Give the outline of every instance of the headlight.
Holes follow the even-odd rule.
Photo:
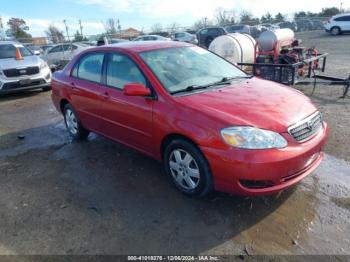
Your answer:
[[[279,148],[283,148],[287,146],[287,142],[282,136],[275,132],[247,126],[238,126],[236,127],[232,127],[226,128],[221,130],[221,135],[224,141],[228,144],[235,147],[247,149],[260,149]]]
[[[43,61],[40,65],[40,70],[42,70],[48,67],[47,63]]]

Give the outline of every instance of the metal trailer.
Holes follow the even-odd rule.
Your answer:
[[[342,78],[330,76],[322,75],[315,73],[318,71],[325,72],[327,57],[328,53],[323,53],[325,54],[320,54],[293,64],[252,63],[238,63],[239,66],[245,71],[254,75],[254,76],[284,84],[289,86],[302,85],[313,85],[312,95],[315,90],[317,85],[343,85],[344,89],[341,98],[346,98],[348,95],[350,84],[350,74],[348,78]],[[305,65],[307,73],[304,77],[299,77],[298,70],[303,67],[305,71]],[[320,63],[320,68],[315,68],[314,63]]]

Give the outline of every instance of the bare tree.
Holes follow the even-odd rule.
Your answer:
[[[47,36],[52,42],[56,44],[57,43],[64,42],[65,39],[62,31],[57,28],[56,26],[52,25],[51,24],[45,32]]]
[[[235,22],[235,15],[233,11],[231,10],[226,10],[223,8],[220,7],[216,9],[214,13],[214,16],[218,25],[223,26],[236,23]]]
[[[212,26],[213,24],[214,23],[206,18],[201,18],[201,19],[195,22],[192,27],[193,30],[197,31],[208,26]]]
[[[154,33],[158,33],[162,32],[163,28],[161,24],[159,23],[154,24],[151,28],[151,31]]]
[[[174,22],[170,24],[169,24],[168,28],[167,28],[170,33],[171,34],[172,34],[179,30],[180,26],[181,27],[179,23],[175,22]]]
[[[109,34],[115,34],[117,33],[116,26],[117,23],[116,23],[115,19],[111,18],[110,18],[106,20],[105,29],[106,29],[106,33]]]

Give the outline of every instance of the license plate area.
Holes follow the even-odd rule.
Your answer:
[[[19,81],[19,85],[21,86],[25,86],[31,84],[31,79],[22,79]]]

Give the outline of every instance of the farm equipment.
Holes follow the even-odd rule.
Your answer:
[[[347,78],[343,78],[321,75],[320,72],[325,72],[327,57],[328,53],[319,53],[315,47],[306,48],[301,46],[301,41],[295,38],[294,32],[289,28],[263,32],[256,41],[249,42],[249,49],[245,44],[243,49],[239,43],[243,41],[238,37],[237,33],[220,37],[214,40],[208,49],[232,62],[237,63],[245,71],[259,77],[291,86],[300,85],[313,85],[313,94],[317,85],[343,85],[344,87],[342,98],[346,97],[348,93],[350,85],[350,76]]]

